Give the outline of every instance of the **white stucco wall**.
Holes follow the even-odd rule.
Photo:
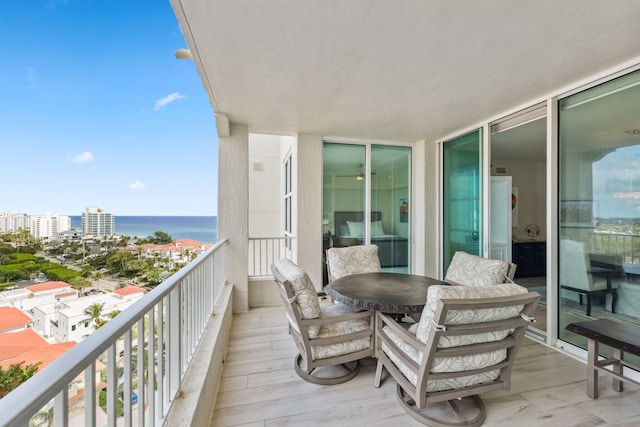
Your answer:
[[[228,243],[225,259],[225,270],[228,283],[234,284],[234,312],[248,312],[248,254],[248,217],[249,213],[248,192],[248,128],[245,124],[230,123],[229,136],[219,136],[218,216],[218,240],[227,239]]]
[[[277,237],[283,235],[282,217],[283,197],[282,186],[283,156],[281,147],[289,147],[295,142],[295,138],[286,136],[258,134],[249,134],[249,237]]]
[[[306,271],[318,290],[322,288],[322,271],[323,266],[322,255],[322,179],[323,173],[322,160],[323,140],[321,135],[315,134],[299,134],[294,157],[295,161],[293,186],[295,197],[294,204],[295,208],[293,218],[296,232],[297,252],[297,264]]]

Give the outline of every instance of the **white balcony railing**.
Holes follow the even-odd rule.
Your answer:
[[[92,426],[99,425],[152,426],[161,425],[180,389],[182,380],[207,323],[212,315],[216,299],[225,283],[224,262],[226,241],[222,241],[183,268],[23,384],[0,400],[0,426],[50,425],[51,417],[55,426]],[[83,390],[75,400],[74,393],[78,389]],[[106,412],[101,407],[101,401],[106,400]],[[104,390],[103,397],[99,398],[100,390]]]
[[[271,272],[270,268],[271,264],[276,263],[283,258],[291,259],[291,244],[294,237],[261,237],[257,238],[249,238],[248,257],[248,277],[260,277],[271,276]]]

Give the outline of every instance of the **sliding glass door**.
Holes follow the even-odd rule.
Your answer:
[[[323,152],[323,250],[332,247],[343,247],[369,243],[377,245],[382,270],[408,273],[410,268],[411,196],[411,147],[371,144],[348,144],[325,142]]]
[[[572,322],[603,318],[626,324],[640,324],[640,204],[640,72],[634,72],[559,100],[559,236],[558,259],[560,291],[558,337],[586,349],[586,339],[565,330],[565,326]],[[601,352],[607,354],[611,350],[603,346]]]
[[[370,239],[371,243],[378,245],[381,264],[385,270],[405,273],[409,272],[410,210],[411,202],[410,181],[411,149],[406,147],[371,145],[371,228]]]
[[[444,143],[443,150],[443,269],[445,272],[455,252],[462,251],[477,255],[482,255],[482,243],[483,239],[482,226],[482,129],[477,130]]]

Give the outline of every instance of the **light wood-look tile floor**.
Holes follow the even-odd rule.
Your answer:
[[[329,386],[316,385],[304,381],[295,374],[293,364],[296,348],[287,331],[286,320],[280,307],[254,308],[248,313],[234,315],[231,335],[214,413],[213,426],[271,427],[276,426],[422,426],[404,412],[397,401],[395,381],[386,375],[380,388],[374,388],[375,360],[367,360],[356,378],[346,383]],[[596,401],[586,397],[586,371],[585,364],[527,337],[519,351],[512,375],[511,390],[487,393],[482,395],[487,407],[487,419],[484,426],[640,426],[640,389],[625,384],[625,391],[618,393],[611,390],[611,380],[600,376],[599,387],[600,396]]]

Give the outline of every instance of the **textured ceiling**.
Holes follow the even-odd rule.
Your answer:
[[[328,0],[318,1],[170,0],[216,113],[227,115],[230,121],[247,124],[251,132],[281,134],[316,133],[329,136],[408,142],[436,140],[535,102],[614,68],[640,61],[640,2],[633,0],[606,2],[599,0],[541,0],[522,2],[507,0],[441,0],[419,1]]]

